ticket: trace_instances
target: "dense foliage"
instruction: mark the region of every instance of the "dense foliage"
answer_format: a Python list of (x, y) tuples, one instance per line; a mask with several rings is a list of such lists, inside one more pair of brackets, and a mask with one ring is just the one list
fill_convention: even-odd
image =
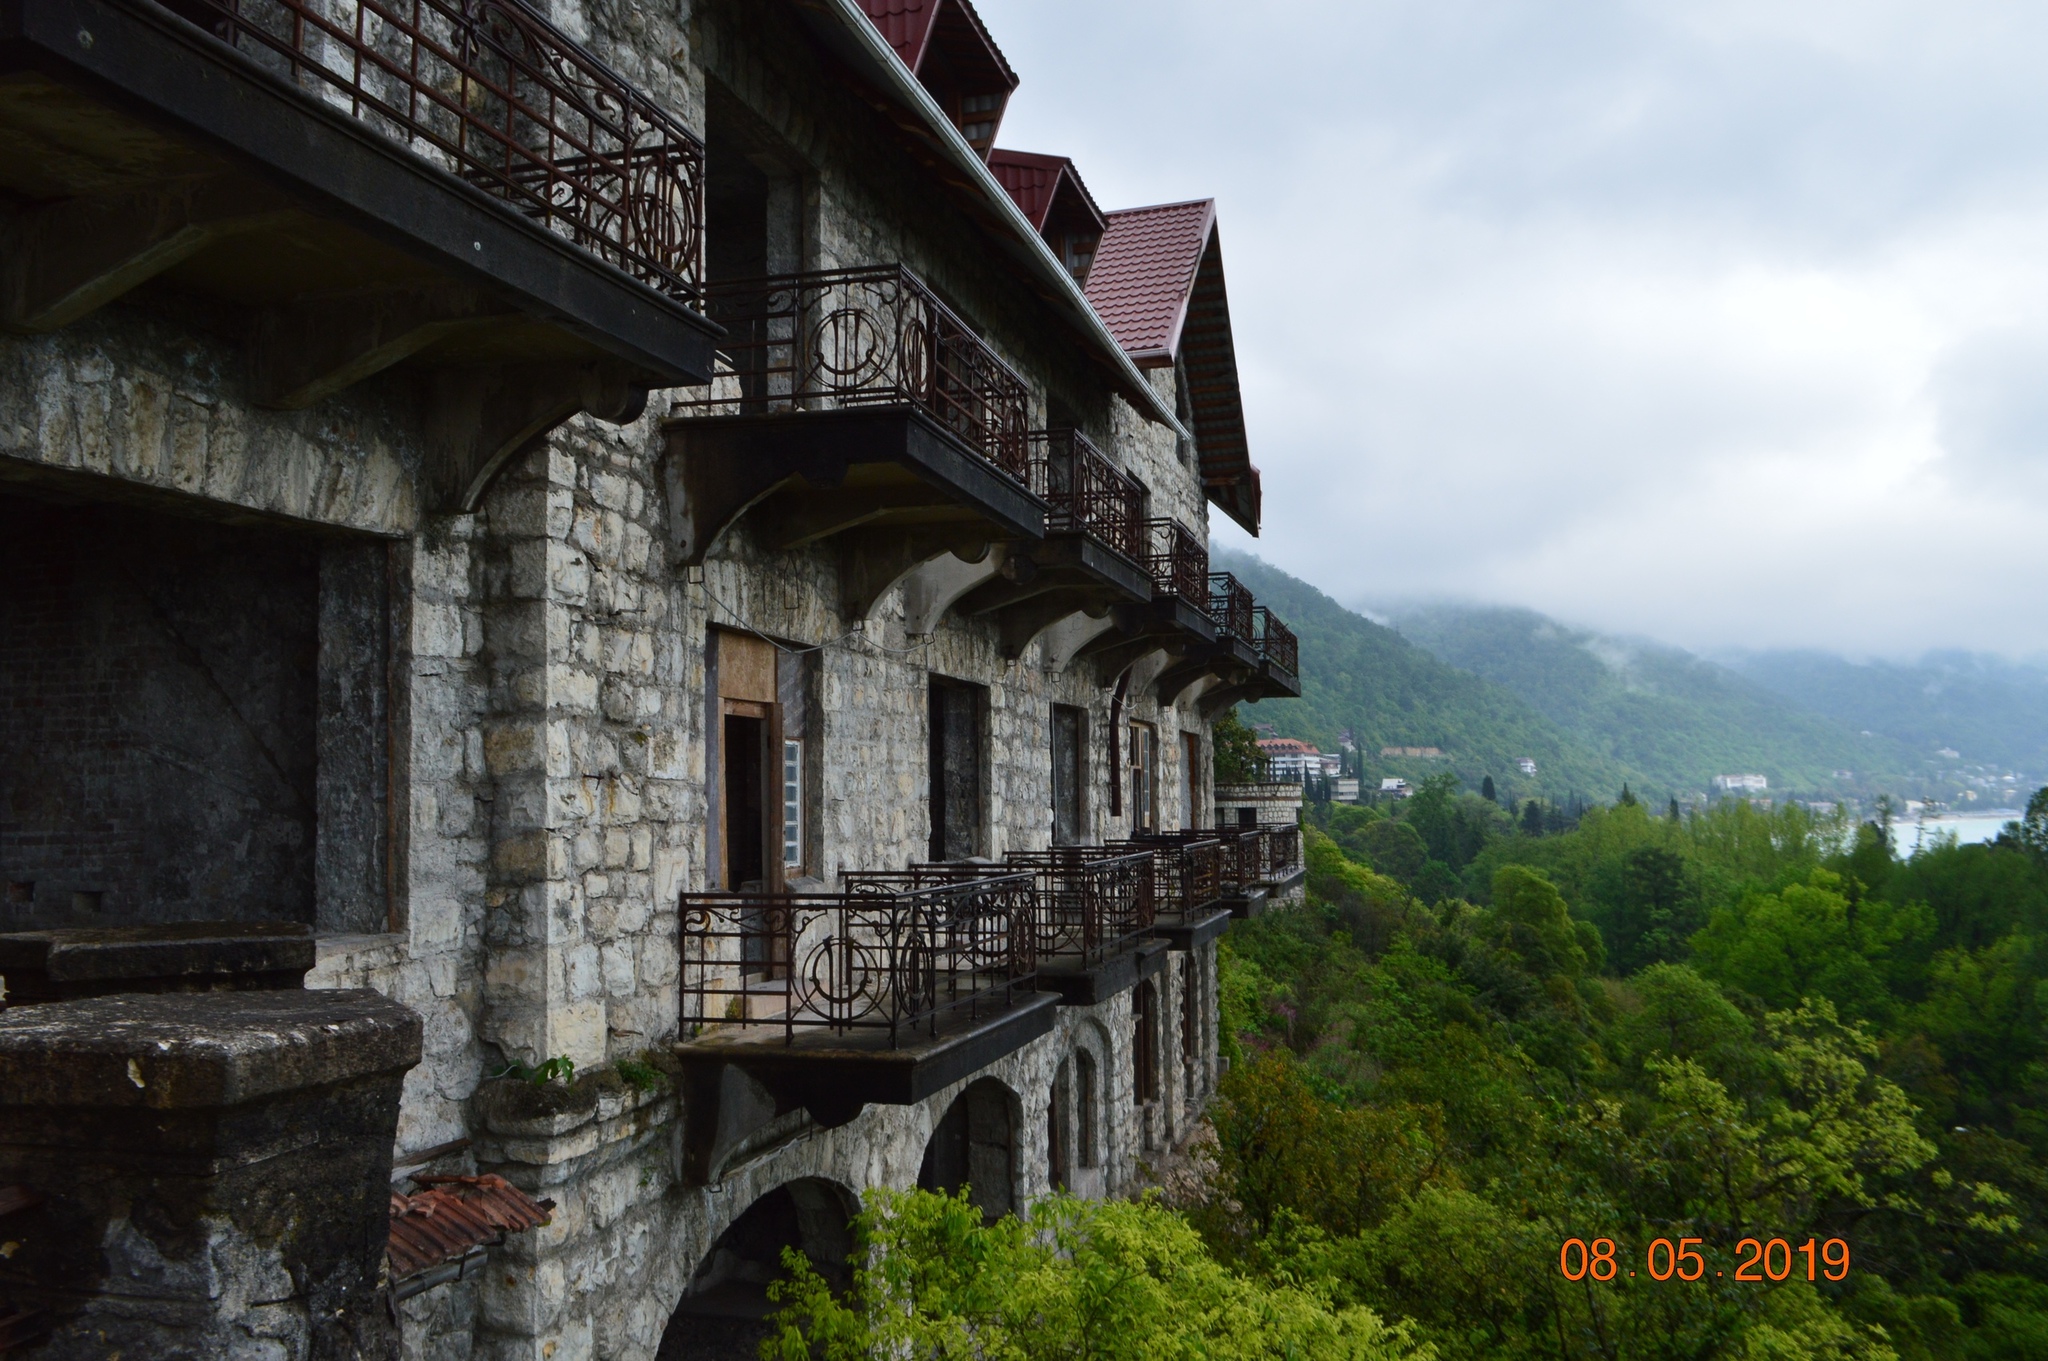
[(871, 1195), (856, 1227), (868, 1252), (847, 1292), (835, 1293), (795, 1249), (786, 1256), (793, 1278), (773, 1288), (786, 1305), (761, 1355), (786, 1361), (870, 1361), (875, 1358), (957, 1358), (961, 1361), (1286, 1361), (1430, 1361), (1430, 1349), (1414, 1345), (1407, 1327), (1388, 1327), (1364, 1307), (1331, 1305), (1327, 1290), (1233, 1272), (1221, 1266), (1184, 1219), (1154, 1203), (1090, 1203), (1058, 1195), (1041, 1201), (1025, 1216), (987, 1225), (965, 1197), (882, 1192)]
[[(962, 1200), (881, 1194), (868, 1203), (854, 1289), (836, 1298), (794, 1253), (780, 1333), (764, 1354), (790, 1357), (1404, 1357), (1508, 1361), (1681, 1358), (2021, 1361), (2048, 1353), (2048, 789), (1997, 845), (1940, 844), (1900, 860), (1884, 827), (1732, 803), (1680, 818), (1629, 797), (1563, 825), (1553, 809), (1503, 809), (1443, 777), (1390, 809), (1324, 807), (1307, 833), (1308, 901), (1235, 926), (1221, 947), (1224, 1074), (1202, 1188), (1181, 1202), (1091, 1205), (1056, 1196), (990, 1227)], [(1772, 1275), (1740, 1280), (1745, 1238), (1786, 1240)], [(1600, 1255), (1612, 1240), (1612, 1279), (1564, 1274)]]
[[(1525, 835), (1520, 820), (1444, 780), (1393, 810), (1333, 808), (1310, 835), (1310, 902), (1238, 927), (1226, 942), (1224, 995), (1238, 1054), (1214, 1114), (1220, 1175), (1193, 1217), (1224, 1261), (1407, 1320), (1446, 1358), (1811, 1357), (2011, 1359), (2048, 1356), (2048, 1025), (2048, 790), (2001, 844), (1935, 847), (1899, 861), (1883, 828), (1733, 803), (1679, 820), (1630, 800), (1589, 812), (1563, 834)], [(1736, 1282), (1738, 1239), (1850, 1244), (1848, 1276)], [(1614, 1280), (1565, 1280), (1558, 1253), (1568, 1238), (1615, 1241)], [(1701, 1239), (1702, 1281), (1651, 1280), (1651, 1242)]]

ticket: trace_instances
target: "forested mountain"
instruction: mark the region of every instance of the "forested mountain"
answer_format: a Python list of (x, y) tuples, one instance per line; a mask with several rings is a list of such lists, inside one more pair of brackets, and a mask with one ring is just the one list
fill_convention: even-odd
[(1747, 679), (1806, 708), (1849, 725), (1897, 740), (1924, 758), (1945, 747), (1957, 750), (1964, 762), (2036, 772), (2048, 771), (2048, 668), (1963, 652), (1932, 652), (1916, 663), (1854, 662), (1838, 656), (1810, 651), (1768, 651), (1729, 655), (1724, 662)]
[(1907, 791), (1926, 770), (1917, 754), (1879, 728), (1868, 738), (1841, 717), (1829, 715), (1681, 649), (1574, 629), (1523, 608), (1429, 606), (1392, 612), (1400, 634), (1443, 661), (1505, 687), (1586, 746), (1633, 770), (1654, 795), (1705, 791), (1714, 775), (1752, 772), (1767, 775), (1772, 789), (1832, 796)]
[[(1259, 703), (1245, 709), (1249, 722), (1274, 724), (1280, 733), (1313, 741), (1326, 751), (1336, 751), (1340, 734), (1349, 729), (1365, 757), (1368, 776), (1399, 775), (1413, 780), (1452, 769), (1474, 790), (1490, 774), (1504, 797), (1542, 796), (1559, 800), (1571, 792), (1608, 799), (1628, 780), (1641, 781), (1641, 774), (1625, 762), (1570, 734), (1507, 689), (1441, 661), (1394, 631), (1342, 606), (1318, 590), (1248, 555), (1218, 550), (1213, 566), (1235, 574), (1297, 632), (1301, 641), (1302, 699)], [(1380, 758), (1383, 747), (1440, 747), (1445, 758)], [(1538, 763), (1535, 777), (1520, 775), (1515, 762), (1525, 756)]]

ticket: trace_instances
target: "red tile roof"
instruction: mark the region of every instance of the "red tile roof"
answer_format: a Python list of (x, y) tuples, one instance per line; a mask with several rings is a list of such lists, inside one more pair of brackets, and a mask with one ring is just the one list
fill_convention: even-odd
[(392, 1192), (387, 1256), (391, 1278), (395, 1281), (462, 1258), (475, 1248), (499, 1243), (506, 1234), (549, 1224), (553, 1202), (535, 1199), (495, 1174), (470, 1177), (418, 1177), (413, 1180), (425, 1189), (411, 1195)]
[(1258, 533), (1261, 499), (1259, 472), (1250, 459), (1228, 305), (1214, 199), (1111, 212), (1087, 281), (1086, 296), (1125, 351), (1142, 367), (1164, 367), (1178, 362), (1183, 372), (1208, 497), (1252, 534)]
[(1018, 83), (1016, 75), (968, 0), (860, 0), (862, 7), (878, 29), (913, 73), (918, 72), (928, 48), (942, 5), (961, 13), (981, 40), (1012, 88)]
[(1194, 279), (1215, 222), (1214, 199), (1110, 212), (1085, 292), (1088, 299), (1123, 348), (1141, 365), (1167, 365), (1176, 357)]
[(1064, 157), (997, 148), (991, 152), (988, 162), (991, 170), (1036, 230), (1044, 232), (1064, 184), (1076, 207), (1094, 219), (1096, 231), (1106, 228), (1104, 216), (1079, 176), (1071, 160)]

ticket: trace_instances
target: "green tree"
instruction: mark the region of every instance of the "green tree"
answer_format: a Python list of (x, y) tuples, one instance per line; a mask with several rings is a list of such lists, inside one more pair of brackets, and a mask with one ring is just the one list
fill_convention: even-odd
[(1150, 1361), (1154, 1358), (1278, 1361), (1315, 1357), (1339, 1361), (1428, 1361), (1434, 1352), (1360, 1306), (1337, 1307), (1315, 1289), (1239, 1276), (1217, 1262), (1185, 1219), (1153, 1202), (1085, 1202), (1058, 1195), (1038, 1202), (1027, 1214), (986, 1225), (969, 1200), (919, 1192), (872, 1191), (854, 1225), (862, 1251), (855, 1256), (852, 1289), (836, 1294), (798, 1250), (784, 1253), (791, 1278), (770, 1288), (781, 1305), (760, 1355), (782, 1361), (1084, 1361)]
[(1212, 724), (1213, 769), (1214, 781), (1219, 785), (1252, 783), (1262, 778), (1263, 760), (1254, 734), (1239, 718), (1235, 709), (1229, 709)]

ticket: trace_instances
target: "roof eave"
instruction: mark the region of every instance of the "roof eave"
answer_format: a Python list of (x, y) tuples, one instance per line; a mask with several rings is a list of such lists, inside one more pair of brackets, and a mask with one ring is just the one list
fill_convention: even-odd
[(932, 147), (981, 194), (986, 208), (1011, 229), (1002, 244), (1027, 270), (1046, 297), (1080, 333), (1135, 409), (1184, 438), (1193, 438), (1087, 302), (1079, 286), (986, 165), (929, 95), (855, 0), (793, 0), (800, 12), (831, 22), (819, 35), (836, 55), (917, 114)]

